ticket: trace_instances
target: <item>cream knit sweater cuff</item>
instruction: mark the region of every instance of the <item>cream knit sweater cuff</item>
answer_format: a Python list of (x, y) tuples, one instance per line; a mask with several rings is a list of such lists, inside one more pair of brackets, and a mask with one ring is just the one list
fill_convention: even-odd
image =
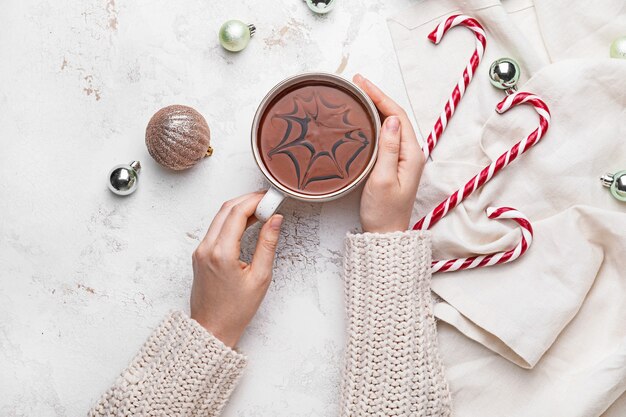
[(429, 233), (409, 231), (383, 234), (351, 234), (347, 236), (344, 269), (348, 325), (348, 333), (340, 409), (342, 417), (403, 416), (421, 417), (432, 416), (442, 417), (450, 415), (450, 396), (437, 346), (436, 324), (432, 311), (432, 299), (430, 290), (431, 274), (431, 250)]
[(223, 407), (235, 386), (246, 364), (246, 358), (241, 354), (229, 348), (182, 312), (172, 312), (152, 334), (130, 365), (90, 412), (89, 416), (152, 416), (156, 415), (179, 416), (217, 416)]

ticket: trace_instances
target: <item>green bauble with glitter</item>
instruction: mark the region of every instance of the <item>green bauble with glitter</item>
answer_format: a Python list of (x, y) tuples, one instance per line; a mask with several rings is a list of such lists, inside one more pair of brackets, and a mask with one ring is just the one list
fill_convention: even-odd
[(238, 20), (229, 20), (222, 25), (219, 31), (219, 41), (223, 48), (232, 52), (238, 52), (246, 48), (250, 41), (256, 30), (255, 26), (251, 24), (247, 24)]
[(610, 56), (613, 58), (626, 59), (626, 35), (618, 38), (613, 41), (610, 47)]

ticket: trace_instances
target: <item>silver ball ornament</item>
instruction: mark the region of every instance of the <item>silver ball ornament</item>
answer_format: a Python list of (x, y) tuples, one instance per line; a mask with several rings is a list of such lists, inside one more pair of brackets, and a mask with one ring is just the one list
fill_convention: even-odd
[(108, 188), (114, 193), (121, 196), (125, 196), (134, 192), (137, 188), (138, 176), (141, 169), (140, 161), (134, 161), (129, 164), (121, 164), (113, 167), (108, 176)]
[(489, 70), (490, 81), (495, 87), (500, 89), (505, 90), (509, 93), (516, 90), (516, 85), (520, 79), (521, 70), (516, 61), (510, 58), (500, 58), (492, 64)]
[(324, 14), (330, 12), (334, 7), (336, 3), (336, 0), (305, 0), (309, 8), (314, 12), (320, 14)]
[(626, 59), (626, 36), (623, 36), (616, 39), (611, 43), (610, 52), (610, 57), (615, 58)]
[(256, 27), (252, 24), (248, 25), (241, 21), (237, 20), (229, 20), (222, 25), (219, 31), (219, 41), (223, 48), (232, 52), (238, 52), (242, 50), (246, 47), (256, 31)]

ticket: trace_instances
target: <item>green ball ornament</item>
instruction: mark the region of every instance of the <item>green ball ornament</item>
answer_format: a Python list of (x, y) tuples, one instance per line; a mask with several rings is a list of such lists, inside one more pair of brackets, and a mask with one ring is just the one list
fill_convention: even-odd
[(626, 59), (626, 36), (623, 36), (616, 39), (611, 43), (610, 50), (610, 57), (615, 58)]
[(251, 24), (248, 25), (241, 21), (237, 20), (229, 20), (222, 25), (219, 31), (219, 40), (222, 47), (231, 52), (238, 52), (245, 49), (256, 30), (255, 26)]
[(318, 14), (324, 14), (329, 12), (335, 7), (336, 0), (305, 0), (309, 8), (314, 12)]

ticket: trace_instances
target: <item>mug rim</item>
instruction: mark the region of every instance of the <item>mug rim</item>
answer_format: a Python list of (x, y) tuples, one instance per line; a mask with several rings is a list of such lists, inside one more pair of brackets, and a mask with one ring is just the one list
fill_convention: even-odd
[[(377, 108), (367, 94), (353, 82), (335, 74), (323, 72), (306, 72), (283, 79), (270, 90), (261, 101), (254, 115), (251, 132), (251, 143), (255, 161), (262, 173), (273, 186), (288, 196), (303, 201), (328, 201), (347, 193), (357, 187), (372, 170), (377, 158), (381, 121)], [(280, 93), (285, 89), (304, 81), (324, 81), (340, 85), (356, 96), (366, 108), (374, 123), (374, 141), (372, 155), (365, 168), (355, 179), (341, 188), (329, 193), (313, 195), (297, 192), (285, 186), (275, 179), (262, 161), (258, 147), (257, 134), (261, 118), (269, 103)]]

